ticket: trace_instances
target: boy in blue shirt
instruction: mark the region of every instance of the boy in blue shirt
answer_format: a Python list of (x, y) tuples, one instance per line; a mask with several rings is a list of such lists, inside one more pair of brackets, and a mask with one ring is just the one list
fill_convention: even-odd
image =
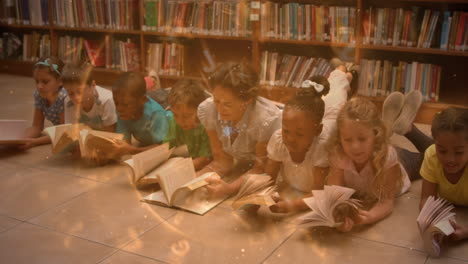
[[(156, 144), (162, 143), (165, 138), (168, 131), (168, 117), (171, 113), (165, 111), (157, 102), (146, 96), (146, 85), (144, 77), (141, 73), (135, 72), (129, 72), (121, 75), (112, 88), (113, 96), (117, 112), (117, 125), (116, 132), (124, 134), (124, 138), (127, 143), (122, 143), (117, 154), (120, 156), (126, 154), (134, 154), (148, 149), (152, 147)], [(130, 145), (132, 136), (141, 144), (138, 146)]]

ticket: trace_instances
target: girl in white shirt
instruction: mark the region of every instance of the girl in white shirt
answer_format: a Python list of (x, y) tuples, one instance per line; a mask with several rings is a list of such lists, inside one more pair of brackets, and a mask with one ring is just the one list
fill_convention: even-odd
[(327, 181), (327, 185), (340, 185), (355, 189), (358, 197), (370, 206), (369, 210), (360, 209), (356, 219), (345, 218), (344, 223), (338, 229), (345, 232), (351, 230), (354, 225), (360, 225), (374, 223), (388, 216), (392, 211), (395, 197), (407, 191), (411, 185), (407, 173), (398, 160), (398, 156), (394, 148), (388, 144), (387, 132), (385, 126), (375, 105), (366, 99), (358, 98), (353, 98), (345, 104), (338, 116), (336, 134), (330, 137), (331, 148), (330, 155), (330, 173)]
[(322, 189), (324, 184), (325, 178), (328, 172), (328, 156), (324, 146), (329, 134), (329, 128), (322, 125), (322, 121), (325, 109), (325, 104), (322, 99), (322, 95), (326, 95), (330, 89), (330, 85), (326, 78), (319, 76), (314, 76), (310, 80), (306, 80), (302, 85), (295, 97), (286, 104), (283, 112), (282, 125), (282, 129), (276, 131), (272, 136), (267, 147), (268, 159), (265, 170), (267, 174), (274, 178), (278, 178), (277, 183), (280, 189), (286, 189), (289, 197), (280, 200), (274, 205), (270, 207), (271, 211), (279, 213), (308, 209), (302, 198), (305, 196), (311, 196), (311, 190)]

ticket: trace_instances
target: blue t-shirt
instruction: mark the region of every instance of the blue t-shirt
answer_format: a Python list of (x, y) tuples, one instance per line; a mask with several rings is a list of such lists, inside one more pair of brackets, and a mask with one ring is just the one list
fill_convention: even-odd
[(132, 135), (136, 139), (144, 146), (160, 143), (163, 141), (166, 136), (168, 129), (168, 120), (166, 111), (156, 102), (150, 98), (147, 97), (147, 101), (144, 105), (144, 111), (142, 117), (137, 120), (122, 120), (118, 115), (117, 128), (117, 133), (123, 133), (126, 140), (130, 140)]
[(37, 91), (36, 89), (34, 93), (35, 108), (41, 110), (45, 118), (50, 121), (53, 125), (59, 125), (60, 123), (60, 115), (65, 112), (64, 111), (64, 101), (67, 96), (67, 94), (66, 90), (62, 87), (63, 88), (60, 88), (59, 92), (54, 102), (49, 106), (47, 106), (47, 99), (41, 97)]

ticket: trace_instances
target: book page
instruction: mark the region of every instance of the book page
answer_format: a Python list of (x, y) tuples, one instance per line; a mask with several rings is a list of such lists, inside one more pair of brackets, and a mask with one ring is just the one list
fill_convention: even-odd
[(28, 128), (28, 124), (26, 120), (0, 120), (0, 144), (21, 144), (25, 142), (23, 139), (24, 138), (24, 134), (27, 128)]
[[(183, 159), (178, 157), (176, 158), (171, 158), (158, 167), (157, 167), (145, 175), (139, 178), (136, 182), (140, 185), (148, 184), (151, 183), (155, 183), (159, 182), (159, 176), (160, 172), (165, 170), (170, 167), (175, 166), (176, 163)], [(133, 159), (129, 159), (132, 161), (133, 163)]]
[(354, 199), (350, 199), (355, 190), (345, 187), (332, 185), (334, 186), (324, 186), (324, 190), (312, 190), (313, 197), (304, 198), (303, 200), (312, 211), (300, 217), (298, 224), (305, 227), (312, 226), (324, 226), (335, 227), (340, 225), (342, 220), (346, 217), (352, 217), (357, 211), (360, 202)]
[(189, 151), (187, 145), (182, 145), (178, 147), (176, 147), (171, 149), (171, 156), (176, 157), (190, 157)]
[(203, 215), (210, 210), (226, 199), (230, 195), (226, 195), (222, 197), (217, 197), (213, 199), (206, 188), (198, 188), (191, 191), (187, 188), (181, 188), (176, 191), (173, 196), (174, 198), (172, 203), (175, 207), (191, 212), (201, 215)]
[(106, 158), (110, 157), (114, 157), (117, 151), (116, 141), (112, 138), (107, 138), (102, 136), (98, 134), (93, 133), (93, 131), (89, 131), (84, 141), (84, 153), (86, 153), (86, 156), (82, 155), (82, 157), (88, 157), (92, 158), (97, 157)]
[[(167, 143), (155, 147), (134, 155), (130, 158), (133, 160), (133, 167), (130, 167), (133, 169), (134, 177), (135, 181), (138, 181), (142, 177), (167, 160), (170, 155), (169, 146)], [(125, 163), (130, 164), (126, 161)]]
[(455, 213), (451, 211), (455, 207), (443, 199), (430, 196), (426, 201), (416, 221), (423, 241), (424, 247), (427, 253), (434, 257), (438, 257), (440, 254), (440, 246), (444, 237), (453, 233), (454, 229), (450, 223), (450, 219), (454, 219)]
[(273, 182), (270, 176), (265, 174), (248, 174), (250, 175), (246, 175), (246, 179), (242, 185), (234, 199), (237, 199), (244, 196), (255, 193), (256, 192), (263, 189), (272, 184), (273, 184)]
[(167, 200), (172, 201), (172, 196), (176, 189), (180, 187), (194, 179), (196, 175), (192, 160), (191, 158), (184, 158), (171, 166), (164, 169), (159, 172), (159, 181), (162, 188), (166, 196)]
[(165, 206), (169, 206), (169, 203), (166, 198), (162, 190), (160, 190), (144, 197), (143, 197), (141, 201)]
[(272, 186), (268, 186), (253, 193), (243, 196), (234, 198), (234, 200), (232, 204), (233, 209), (238, 209), (248, 204), (253, 204), (266, 206), (268, 207), (277, 203), (273, 200), (272, 196), (273, 194), (276, 190), (276, 186), (274, 185)]
[(186, 188), (191, 191), (200, 188), (209, 184), (205, 179), (212, 176), (217, 175), (217, 173), (215, 172), (208, 172), (188, 182), (182, 186), (182, 188)]

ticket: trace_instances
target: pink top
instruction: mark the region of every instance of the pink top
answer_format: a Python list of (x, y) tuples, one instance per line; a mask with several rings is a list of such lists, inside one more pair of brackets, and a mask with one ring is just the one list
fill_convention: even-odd
[[(330, 160), (334, 167), (336, 167), (344, 170), (344, 178), (345, 186), (351, 188), (355, 189), (359, 193), (366, 193), (368, 190), (368, 185), (371, 180), (374, 176), (374, 172), (369, 161), (359, 173), (351, 159), (347, 156), (343, 156), (339, 158)], [(411, 185), (408, 175), (406, 171), (401, 164), (398, 159), (396, 151), (391, 145), (388, 150), (387, 160), (384, 165), (384, 170), (386, 170), (397, 164), (400, 166), (401, 174), (403, 178), (403, 182), (401, 189), (397, 191), (395, 195), (400, 195), (408, 191)]]

